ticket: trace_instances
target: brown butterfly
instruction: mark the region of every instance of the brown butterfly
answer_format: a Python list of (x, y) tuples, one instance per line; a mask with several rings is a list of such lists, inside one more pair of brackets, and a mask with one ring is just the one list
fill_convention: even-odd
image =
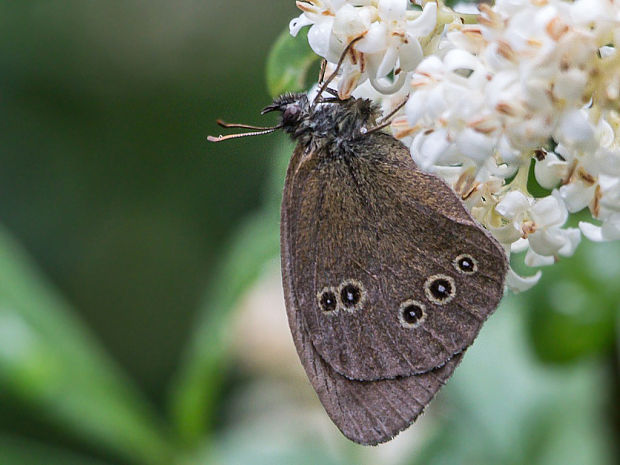
[(441, 178), (418, 170), (407, 147), (393, 137), (379, 130), (388, 124), (391, 115), (379, 122), (379, 110), (367, 99), (322, 98), (331, 78), (324, 83), (313, 103), (306, 94), (287, 94), (279, 97), (263, 111), (281, 111), (281, 123), (269, 129), (243, 125), (221, 125), (256, 129), (260, 131), (209, 139), (215, 141), (284, 129), (298, 143), (288, 167), (281, 212), (281, 254), (283, 283), (289, 324), (301, 362), (326, 411), (345, 436), (358, 443), (372, 445), (389, 440), (413, 422), (452, 373), (503, 295), (507, 258), (499, 243), (469, 215), (458, 197)]

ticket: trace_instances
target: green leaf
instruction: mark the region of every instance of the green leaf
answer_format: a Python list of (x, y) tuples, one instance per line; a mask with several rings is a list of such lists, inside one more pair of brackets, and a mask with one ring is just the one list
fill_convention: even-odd
[(278, 233), (278, 219), (273, 215), (259, 213), (249, 219), (238, 232), (220, 270), (216, 273), (217, 277), (209, 289), (194, 336), (173, 389), (172, 411), (180, 436), (191, 444), (205, 433), (212, 421), (214, 406), (225, 371), (225, 363), (231, 343), (226, 327), (230, 319), (232, 309), (242, 294), (258, 277), (265, 263), (277, 256), (279, 248)]
[(246, 220), (232, 239), (214, 280), (208, 288), (195, 330), (180, 369), (173, 383), (170, 406), (178, 434), (184, 443), (194, 445), (205, 435), (212, 426), (215, 409), (226, 374), (226, 367), (231, 342), (227, 328), (238, 300), (260, 275), (267, 263), (277, 258), (279, 253), (279, 208), (284, 170), (284, 164), (291, 154), (291, 144), (281, 139), (280, 150), (276, 151), (272, 181), (268, 183), (265, 204), (261, 210)]
[(0, 436), (0, 464), (5, 465), (107, 465), (103, 462), (89, 457), (80, 456), (57, 448), (44, 445), (26, 439), (8, 436)]
[(76, 318), (72, 309), (44, 280), (24, 252), (5, 230), (0, 229), (0, 391), (4, 391), (4, 398), (13, 397), (32, 407), (33, 413), (45, 417), (52, 424), (97, 447), (141, 463), (156, 464), (169, 463), (171, 452), (166, 443), (165, 436), (157, 418), (143, 398), (104, 353), (94, 339)]
[(307, 29), (303, 28), (296, 37), (291, 36), (288, 30), (283, 31), (273, 46), (267, 61), (266, 70), (266, 77), (268, 89), (272, 97), (275, 97), (286, 92), (296, 92), (309, 89), (307, 76), (313, 65), (319, 61), (319, 57), (313, 52), (308, 43), (307, 34)]

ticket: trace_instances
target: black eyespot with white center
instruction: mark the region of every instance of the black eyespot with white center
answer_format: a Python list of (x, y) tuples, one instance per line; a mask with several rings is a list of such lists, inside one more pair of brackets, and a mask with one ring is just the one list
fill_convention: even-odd
[(341, 283), (338, 294), (340, 303), (343, 309), (347, 311), (353, 311), (362, 308), (366, 298), (366, 292), (361, 282), (350, 279)]
[(333, 312), (337, 310), (338, 304), (337, 297), (334, 291), (330, 288), (322, 290), (318, 297), (320, 307), (323, 311), (328, 313)]
[(466, 274), (473, 274), (478, 271), (478, 264), (476, 260), (472, 256), (468, 254), (461, 254), (454, 259), (453, 264), (456, 270), (461, 273)]
[(406, 328), (414, 328), (420, 325), (426, 317), (426, 310), (423, 304), (414, 300), (407, 300), (400, 305), (399, 312), (399, 319), (402, 326)]
[(353, 307), (358, 304), (361, 298), (361, 291), (356, 285), (352, 284), (346, 284), (342, 289), (340, 294), (342, 303), (346, 307)]
[(430, 277), (426, 280), (424, 287), (425, 294), (428, 299), (434, 303), (439, 305), (443, 305), (451, 301), (454, 297), (456, 293), (456, 286), (453, 278), (442, 274), (438, 274)]

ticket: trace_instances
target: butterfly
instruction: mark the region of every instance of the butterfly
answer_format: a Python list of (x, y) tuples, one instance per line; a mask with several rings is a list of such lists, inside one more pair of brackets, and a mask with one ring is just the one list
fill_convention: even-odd
[[(381, 120), (378, 107), (369, 100), (355, 98), (341, 99), (329, 88), (326, 80), (313, 102), (305, 93), (285, 94), (275, 99), (263, 112), (280, 111), (280, 123), (270, 129), (238, 124), (225, 126), (251, 128), (259, 131), (209, 139), (214, 141), (284, 130), (298, 143), (288, 166), (281, 209), (281, 265), (287, 315), (296, 349), (311, 383), (330, 418), (346, 437), (360, 444), (373, 445), (387, 441), (414, 422), (455, 369), (487, 319), (501, 301), (508, 264), (504, 250), (491, 234), (474, 220), (458, 197), (442, 179), (417, 168), (407, 147), (392, 136), (380, 130), (388, 124), (390, 115)], [(322, 92), (330, 92), (334, 97), (322, 98)]]

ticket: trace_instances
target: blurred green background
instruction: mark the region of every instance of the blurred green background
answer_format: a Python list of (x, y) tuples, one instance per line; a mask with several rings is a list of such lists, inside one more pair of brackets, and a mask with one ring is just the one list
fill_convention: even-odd
[(292, 147), (281, 135), (250, 138), (217, 145), (206, 143), (206, 134), (219, 134), (216, 118), (264, 125), (258, 111), (271, 99), (268, 91), (292, 87), (283, 63), (294, 64), (292, 72), (311, 63), (302, 42), (282, 42), (269, 63), (269, 87), (264, 76), (270, 49), (297, 11), (293, 1), (272, 2), (164, 0), (110, 2), (58, 1), (0, 2), (0, 223), (0, 464), (379, 464), (614, 464), (620, 462), (620, 368), (618, 360), (620, 325), (620, 247), (616, 244), (581, 244), (577, 255), (546, 270), (540, 285), (526, 294), (506, 297), (449, 383), (416, 425), (386, 445), (368, 449), (348, 443), (328, 420), (302, 372), (287, 329), (279, 281), (278, 253), (279, 205), (284, 173)]

